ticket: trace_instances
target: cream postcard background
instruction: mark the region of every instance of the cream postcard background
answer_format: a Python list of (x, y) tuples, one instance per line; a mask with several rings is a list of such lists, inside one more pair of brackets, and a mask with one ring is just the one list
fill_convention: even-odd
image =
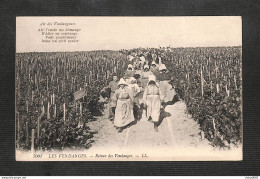
[[(194, 47), (235, 46), (242, 45), (242, 24), (241, 17), (233, 17), (216, 16), (212, 17), (17, 17), (16, 22), (16, 52), (50, 52), (104, 50), (111, 50), (128, 49), (142, 47), (166, 47), (170, 45), (172, 47)], [(236, 150), (224, 151), (208, 151), (204, 149), (184, 148), (179, 148), (175, 145), (174, 151), (172, 148), (161, 149), (153, 148), (97, 148), (93, 148), (83, 151), (56, 151), (48, 152), (36, 151), (37, 154), (42, 154), (44, 158), (33, 158), (33, 153), (20, 151), (16, 151), (16, 160), (23, 161), (38, 161), (47, 160), (51, 161), (86, 160), (105, 160), (109, 161), (116, 160), (132, 161), (145, 160), (149, 161), (158, 160), (164, 161), (181, 160), (186, 161), (193, 160), (242, 160), (242, 146)], [(41, 43), (43, 36), (38, 31), (42, 22), (76, 23), (76, 26), (43, 26), (50, 28), (80, 28), (81, 30), (77, 37), (79, 43)], [(63, 154), (61, 153), (84, 154), (95, 156), (97, 154), (109, 155), (107, 154), (132, 154), (134, 157), (129, 159), (123, 158), (75, 158), (69, 159), (55, 158), (49, 158), (49, 154)], [(135, 157), (137, 155), (141, 156), (144, 153), (150, 156), (146, 158)]]
[[(45, 52), (68, 51), (110, 50), (128, 49), (142, 47), (165, 47), (170, 45), (172, 47), (192, 47), (235, 46), (242, 45), (242, 24), (241, 17), (237, 16), (218, 16), (192, 17), (188, 16), (186, 17), (17, 17), (16, 21), (16, 48), (17, 52)], [(76, 26), (67, 26), (73, 28), (82, 28), (77, 38), (80, 42), (71, 44), (63, 43), (42, 43), (41, 40), (43, 36), (38, 31), (42, 22), (53, 22), (76, 23)], [(65, 26), (43, 26), (48, 28), (57, 27), (67, 27)]]

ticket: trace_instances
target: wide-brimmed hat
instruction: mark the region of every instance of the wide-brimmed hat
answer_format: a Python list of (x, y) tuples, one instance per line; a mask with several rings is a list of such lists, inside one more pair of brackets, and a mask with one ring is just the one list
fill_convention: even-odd
[(149, 69), (149, 65), (144, 65), (144, 69), (147, 69), (145, 68)]
[(121, 78), (118, 83), (118, 87), (120, 85), (127, 85), (127, 84), (123, 78)]
[(161, 64), (159, 68), (159, 70), (166, 70), (166, 68), (165, 64)]
[(156, 82), (156, 77), (154, 75), (150, 75), (148, 79), (150, 83), (150, 81), (152, 81)]

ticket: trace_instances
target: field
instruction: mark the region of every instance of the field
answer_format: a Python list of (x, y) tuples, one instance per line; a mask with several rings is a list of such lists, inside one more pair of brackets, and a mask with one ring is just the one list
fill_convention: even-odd
[[(167, 67), (171, 76), (171, 83), (178, 94), (178, 98), (183, 100), (187, 107), (187, 113), (191, 114), (193, 119), (199, 123), (201, 130), (201, 138), (205, 138), (212, 142), (212, 146), (226, 147), (232, 144), (236, 145), (242, 142), (242, 80), (241, 76), (242, 70), (242, 47), (218, 47), (208, 48), (168, 48), (138, 49), (114, 51), (70, 52), (44, 53), (16, 53), (16, 136), (17, 148), (24, 150), (46, 150), (70, 148), (90, 148), (89, 140), (93, 137), (94, 132), (89, 128), (88, 123), (97, 117), (102, 115), (103, 105), (99, 100), (101, 90), (106, 86), (111, 79), (111, 75), (114, 71), (121, 77), (126, 69), (127, 65), (127, 56), (130, 52), (133, 54), (140, 54), (157, 59), (156, 56), (160, 56), (163, 62)], [(74, 93), (81, 89), (88, 95), (82, 99), (75, 102), (74, 97)]]

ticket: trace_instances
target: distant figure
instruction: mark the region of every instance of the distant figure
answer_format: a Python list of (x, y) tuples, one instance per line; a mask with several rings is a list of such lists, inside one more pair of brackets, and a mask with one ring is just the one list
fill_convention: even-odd
[(134, 121), (133, 108), (133, 100), (134, 102), (132, 90), (126, 87), (127, 85), (124, 79), (122, 77), (118, 83), (119, 88), (116, 90), (115, 94), (117, 102), (115, 113), (114, 124), (117, 129), (118, 132), (122, 132), (124, 126), (126, 126), (132, 122)]
[(132, 61), (134, 58), (130, 53), (127, 57), (130, 62), (132, 62)]
[(149, 65), (150, 65), (153, 60), (153, 57), (151, 53), (152, 52), (148, 53), (146, 57)]
[(126, 83), (129, 84), (129, 79), (134, 76), (135, 72), (133, 69), (133, 65), (131, 64), (129, 64), (127, 69), (124, 75), (125, 80), (126, 78)]
[(161, 103), (160, 100), (160, 90), (158, 85), (156, 82), (156, 78), (154, 75), (150, 75), (152, 76), (149, 76), (149, 81), (147, 86), (144, 91), (143, 100), (144, 105), (147, 107), (147, 116), (149, 121), (154, 123), (154, 129), (157, 133), (158, 131), (158, 127), (160, 112)]
[(154, 60), (151, 65), (151, 71), (156, 78), (158, 78), (159, 74), (159, 68), (157, 64), (156, 64)]
[(145, 61), (146, 63), (146, 60), (144, 56), (142, 55), (141, 54), (139, 60), (140, 66), (142, 66), (143, 68)]
[(110, 95), (110, 102), (109, 117), (111, 121), (114, 117), (115, 112), (116, 104), (115, 92), (118, 86), (118, 75), (115, 73), (113, 73), (113, 81), (110, 81), (109, 84), (108, 88), (111, 90)]
[(133, 69), (135, 69), (139, 67), (139, 58), (137, 57), (132, 60)]

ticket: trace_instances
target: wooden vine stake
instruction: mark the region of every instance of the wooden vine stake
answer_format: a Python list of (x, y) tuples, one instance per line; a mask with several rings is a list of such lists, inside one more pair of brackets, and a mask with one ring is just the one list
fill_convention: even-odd
[(217, 83), (216, 85), (217, 93), (219, 93), (219, 84)]
[(209, 80), (211, 80), (211, 74), (210, 69), (208, 72)]
[(204, 140), (205, 139), (205, 135), (203, 131), (201, 131), (201, 140)]
[(34, 95), (34, 91), (32, 91), (32, 95), (31, 100), (33, 104)]
[(64, 121), (65, 123), (66, 119), (66, 107), (64, 102), (63, 106), (64, 116), (63, 114)]
[(48, 76), (46, 77), (47, 81), (47, 92), (48, 90)]
[(76, 101), (74, 101), (75, 105), (75, 110), (77, 113), (77, 107), (78, 105)]
[(89, 79), (89, 84), (91, 81), (92, 72), (90, 70)]
[(215, 70), (216, 80), (217, 78), (217, 73), (218, 69), (217, 71), (216, 60), (215, 62)]
[(73, 76), (72, 78), (71, 86), (71, 90), (72, 92), (73, 84)]
[(34, 129), (32, 129), (31, 143), (31, 152), (34, 153)]
[(44, 115), (45, 111), (44, 104), (42, 107), (42, 115)]
[(110, 73), (109, 69), (107, 72), (107, 78), (108, 80), (110, 76), (109, 72)]
[(50, 103), (48, 101), (47, 114), (47, 119), (50, 119), (50, 110), (49, 112), (50, 107)]
[(229, 98), (230, 92), (227, 87), (227, 83), (225, 87), (226, 88), (226, 92)]
[(204, 86), (204, 82), (202, 70), (201, 68), (201, 93), (203, 98), (204, 94), (204, 88), (203, 90)]
[(27, 114), (29, 112), (28, 105), (28, 100), (26, 100), (26, 106)]
[(80, 115), (82, 118), (82, 102), (80, 102)]
[(54, 117), (55, 119), (57, 115), (56, 114), (56, 103), (54, 106)]
[(29, 135), (28, 124), (28, 120), (26, 123), (26, 141), (25, 142), (27, 147), (29, 144)]
[(213, 122), (213, 126), (215, 133), (215, 137), (216, 135), (216, 131), (217, 133), (216, 128), (214, 117), (212, 121)]
[(51, 106), (53, 103), (53, 96), (51, 94)]
[(234, 77), (235, 88), (237, 91), (237, 86), (235, 74)]
[(37, 126), (37, 138), (39, 144), (40, 134), (40, 123), (41, 117), (42, 116), (38, 117)]

